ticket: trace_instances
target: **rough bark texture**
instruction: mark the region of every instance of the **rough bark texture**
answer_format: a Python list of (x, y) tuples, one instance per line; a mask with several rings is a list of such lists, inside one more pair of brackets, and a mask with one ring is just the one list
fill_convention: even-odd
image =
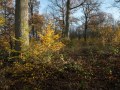
[(29, 45), (29, 34), (28, 19), (28, 0), (16, 0), (16, 4), (15, 17), (15, 39), (16, 37), (15, 44), (15, 50), (18, 51), (22, 51), (26, 50)]

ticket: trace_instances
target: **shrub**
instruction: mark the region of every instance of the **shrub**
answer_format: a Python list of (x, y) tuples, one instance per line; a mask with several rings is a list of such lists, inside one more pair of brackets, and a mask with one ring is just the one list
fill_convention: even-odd
[(48, 25), (44, 31), (44, 33), (43, 34), (39, 34), (39, 41), (34, 41), (31, 43), (30, 50), (29, 49), (26, 53), (25, 51), (25, 56), (30, 57), (28, 58), (32, 58), (37, 60), (40, 59), (38, 60), (42, 59), (43, 61), (41, 62), (44, 62), (43, 58), (44, 59), (46, 59), (46, 61), (52, 57), (53, 53), (58, 53), (60, 49), (64, 47), (64, 45), (60, 40), (60, 35), (59, 34), (55, 34), (54, 30), (53, 30), (51, 25)]

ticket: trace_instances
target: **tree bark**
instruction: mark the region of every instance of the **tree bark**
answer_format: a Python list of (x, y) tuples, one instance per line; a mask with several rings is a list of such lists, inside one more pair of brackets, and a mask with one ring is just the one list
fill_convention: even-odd
[(30, 5), (31, 3), (30, 8), (30, 12), (32, 20), (32, 28), (31, 28), (33, 39), (35, 36), (35, 32), (34, 27), (33, 23), (34, 25), (33, 20), (33, 14), (34, 16), (33, 11), (33, 6), (34, 8), (33, 3), (34, 2), (30, 1)]
[(28, 48), (29, 44), (29, 34), (28, 19), (28, 0), (16, 0), (16, 4), (15, 15), (15, 50), (19, 52), (20, 51), (24, 51)]
[(84, 40), (86, 43), (87, 39), (87, 33), (88, 25), (88, 21), (87, 16), (85, 20), (85, 24), (84, 29), (85, 27), (84, 32)]
[(69, 30), (69, 24), (70, 12), (70, 0), (67, 0), (66, 7), (66, 20), (65, 33), (65, 37), (70, 37), (68, 36)]

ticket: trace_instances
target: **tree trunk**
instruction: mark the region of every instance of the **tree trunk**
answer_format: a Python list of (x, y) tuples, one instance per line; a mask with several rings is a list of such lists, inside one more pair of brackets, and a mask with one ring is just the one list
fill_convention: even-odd
[(87, 16), (85, 21), (85, 25), (84, 29), (85, 27), (84, 32), (84, 40), (86, 43), (87, 39), (87, 35), (88, 23)]
[(65, 28), (65, 20), (64, 22), (65, 17), (63, 13), (62, 18), (62, 26), (63, 24), (62, 29), (62, 35), (64, 38)]
[(15, 43), (15, 50), (19, 52), (20, 51), (24, 51), (28, 48), (29, 44), (29, 34), (28, 19), (28, 0), (16, 0), (16, 4), (15, 15), (15, 40), (16, 38)]
[(31, 14), (32, 22), (32, 28), (31, 28), (33, 39), (35, 36), (35, 32), (34, 27), (33, 23), (34, 25), (33, 20), (33, 14), (34, 16), (33, 11), (33, 5), (31, 0), (30, 14)]
[(70, 11), (70, 0), (67, 0), (66, 7), (66, 20), (65, 33), (65, 37), (68, 37), (69, 29), (69, 23)]

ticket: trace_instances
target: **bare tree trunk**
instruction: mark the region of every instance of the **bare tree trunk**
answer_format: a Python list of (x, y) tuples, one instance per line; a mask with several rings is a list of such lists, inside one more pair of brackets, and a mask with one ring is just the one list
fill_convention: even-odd
[(29, 34), (28, 19), (28, 0), (16, 0), (16, 4), (15, 15), (15, 39), (16, 37), (15, 44), (15, 50), (18, 51), (24, 51), (28, 48), (29, 44)]
[(87, 35), (88, 23), (87, 18), (86, 16), (85, 24), (84, 29), (85, 27), (84, 32), (84, 40), (86, 43), (87, 39)]
[(70, 11), (70, 0), (67, 0), (66, 7), (66, 20), (65, 33), (65, 37), (68, 37), (69, 29), (69, 23)]
[(33, 22), (33, 14), (34, 16), (33, 11), (33, 6), (32, 1), (30, 1), (31, 3), (30, 12), (32, 20), (32, 28), (31, 28), (33, 39), (35, 36), (35, 32)]
[(63, 26), (62, 31), (62, 36), (64, 36), (65, 30), (65, 23), (64, 19), (65, 19), (64, 13), (63, 12), (62, 18), (63, 22), (62, 20), (62, 26), (63, 24), (62, 28)]

